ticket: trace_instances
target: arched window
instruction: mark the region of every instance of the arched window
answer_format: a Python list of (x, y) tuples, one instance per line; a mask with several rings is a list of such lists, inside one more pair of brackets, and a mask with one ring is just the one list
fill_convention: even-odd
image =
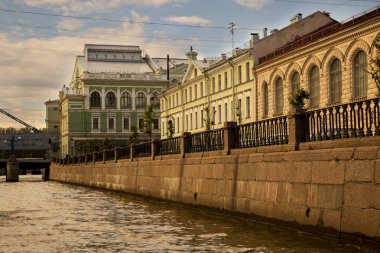
[(292, 75), (291, 82), (291, 93), (292, 95), (295, 94), (300, 87), (300, 76), (298, 72), (296, 72)]
[(341, 67), (341, 63), (339, 59), (334, 59), (331, 64), (329, 70), (329, 78), (330, 98), (330, 102), (333, 103), (339, 102), (341, 101), (342, 87), (342, 80), (341, 75), (342, 77)]
[(101, 101), (99, 92), (95, 91), (91, 93), (90, 102), (90, 107), (101, 107)]
[(314, 106), (319, 105), (320, 95), (319, 75), (319, 69), (315, 66), (313, 66), (310, 71), (309, 74), (309, 79), (310, 97), (310, 106)]
[(136, 101), (136, 107), (139, 108), (145, 108), (147, 103), (145, 94), (143, 92), (139, 92), (138, 94), (137, 92)]
[(264, 83), (263, 88), (263, 116), (266, 117), (268, 116), (269, 112), (269, 95), (268, 84), (266, 83)]
[(276, 114), (282, 114), (283, 112), (283, 107), (284, 103), (283, 96), (283, 80), (280, 78), (278, 78), (275, 84), (275, 88), (276, 104)]
[(106, 96), (106, 108), (116, 108), (116, 97), (114, 92), (108, 92)]
[(131, 108), (132, 106), (132, 100), (131, 96), (129, 92), (123, 92), (121, 96), (120, 101), (121, 108)]
[[(154, 106), (152, 107), (159, 108), (160, 104), (158, 94), (159, 93), (155, 92), (152, 95), (151, 100), (151, 104)], [(173, 107), (174, 105), (174, 95), (173, 97)]]
[(367, 91), (368, 83), (367, 76), (368, 76), (366, 71), (367, 67), (367, 56), (365, 52), (361, 50), (361, 51), (358, 52), (353, 61), (353, 97), (355, 98), (359, 98), (364, 97), (367, 95)]

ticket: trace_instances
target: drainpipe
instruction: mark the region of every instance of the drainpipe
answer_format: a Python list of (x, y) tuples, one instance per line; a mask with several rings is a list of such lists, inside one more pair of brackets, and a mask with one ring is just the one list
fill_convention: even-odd
[(254, 93), (255, 99), (255, 120), (257, 123), (258, 119), (258, 76), (256, 71), (254, 70), (253, 69), (253, 74), (255, 81), (255, 95)]
[(232, 69), (231, 81), (232, 91), (232, 97), (233, 105), (231, 109), (232, 110), (233, 118), (230, 120), (234, 120), (232, 121), (237, 122), (236, 117), (235, 108), (236, 104), (235, 91), (235, 67), (232, 62), (231, 64), (232, 59), (230, 58), (229, 57), (228, 62)]

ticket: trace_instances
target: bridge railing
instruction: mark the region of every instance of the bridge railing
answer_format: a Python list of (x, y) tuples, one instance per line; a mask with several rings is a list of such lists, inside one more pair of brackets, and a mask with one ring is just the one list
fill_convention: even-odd
[(180, 154), (181, 150), (180, 151), (180, 146), (181, 138), (179, 137), (174, 137), (176, 138), (172, 138), (164, 139), (157, 141), (157, 149), (156, 153), (161, 156), (163, 155)]
[(133, 146), (134, 152), (134, 157), (147, 157), (151, 156), (152, 152), (151, 154), (152, 147), (150, 146), (152, 146), (151, 142), (148, 142), (139, 144)]
[(189, 144), (188, 152), (190, 153), (199, 152), (210, 151), (223, 150), (224, 148), (224, 130), (222, 129), (218, 129), (214, 130), (211, 130), (198, 133), (192, 134), (189, 135), (189, 141), (188, 146)]

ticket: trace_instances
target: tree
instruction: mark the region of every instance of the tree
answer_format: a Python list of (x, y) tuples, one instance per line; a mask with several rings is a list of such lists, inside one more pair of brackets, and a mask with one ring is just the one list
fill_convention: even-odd
[(168, 121), (167, 128), (167, 134), (169, 138), (172, 138), (173, 135), (175, 130), (173, 122), (174, 119), (171, 117), (172, 118)]
[(214, 121), (211, 118), (210, 113), (210, 109), (208, 105), (204, 110), (205, 114), (205, 118), (203, 120), (205, 123), (206, 130), (210, 130), (213, 125), (214, 125)]
[(152, 128), (153, 122), (155, 115), (155, 114), (153, 111), (153, 105), (151, 104), (145, 108), (143, 119), (144, 119), (144, 133), (149, 134), (150, 138), (150, 142), (152, 139)]
[(378, 96), (380, 96), (380, 34), (378, 34), (374, 40), (373, 43), (373, 47), (376, 48), (377, 52), (377, 53), (376, 57), (371, 59), (370, 70), (368, 72), (372, 78), (375, 82), (378, 89), (377, 97)]
[(129, 139), (129, 144), (130, 146), (135, 145), (137, 144), (138, 136), (138, 130), (136, 126), (132, 126), (131, 129), (131, 133)]
[(108, 139), (109, 138), (105, 138), (103, 141), (103, 142), (100, 147), (101, 151), (106, 150), (113, 149), (115, 145), (113, 141)]
[(310, 95), (310, 93), (303, 88), (298, 88), (297, 91), (288, 98), (290, 105), (294, 108), (299, 109), (304, 107), (305, 103), (304, 99), (309, 99)]

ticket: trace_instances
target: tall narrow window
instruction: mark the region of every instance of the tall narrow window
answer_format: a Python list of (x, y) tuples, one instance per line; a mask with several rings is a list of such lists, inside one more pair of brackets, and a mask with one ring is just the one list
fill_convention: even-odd
[(123, 118), (123, 129), (125, 130), (129, 130), (130, 128), (130, 122), (129, 118)]
[(192, 113), (190, 113), (190, 130), (194, 129), (193, 128), (192, 120), (193, 121)]
[(197, 85), (195, 85), (194, 88), (194, 98), (196, 101), (197, 97)]
[(203, 111), (202, 109), (200, 113), (201, 121), (201, 127), (205, 126), (204, 125), (204, 120), (203, 116), (204, 118)]
[(361, 98), (367, 96), (368, 81), (367, 79), (368, 75), (366, 71), (367, 67), (367, 56), (365, 52), (363, 51), (359, 51), (355, 57), (353, 61), (353, 97), (356, 98)]
[(106, 108), (116, 108), (116, 97), (114, 92), (108, 92), (106, 96)]
[(121, 108), (131, 108), (132, 104), (132, 100), (131, 96), (129, 92), (123, 92), (121, 96), (120, 101)]
[(222, 90), (221, 83), (221, 75), (218, 75), (218, 91), (221, 91)]
[(188, 122), (189, 124), (188, 119), (188, 115), (186, 115), (186, 126), (185, 130), (188, 131)]
[(200, 96), (202, 99), (203, 95), (203, 82), (201, 82), (200, 85)]
[(228, 79), (227, 72), (224, 72), (224, 89), (227, 89), (228, 83)]
[(251, 108), (250, 101), (250, 97), (248, 97), (250, 96), (246, 97), (246, 111), (245, 109), (246, 113), (246, 118), (249, 118), (251, 116), (250, 113), (250, 106)]
[(319, 73), (319, 69), (315, 66), (314, 65), (310, 71), (309, 76), (310, 98), (310, 106), (315, 106), (319, 104), (320, 94)]
[(179, 100), (178, 93), (176, 93), (176, 105), (179, 106)]
[(177, 117), (177, 126), (176, 130), (177, 128), (177, 133), (179, 133), (180, 129), (179, 121), (179, 117)]
[(153, 129), (157, 130), (158, 128), (159, 130), (159, 119), (155, 118), (157, 119), (153, 119)]
[(239, 124), (240, 124), (242, 117), (242, 100), (240, 99), (238, 99), (237, 110), (237, 116)]
[(215, 77), (212, 77), (212, 93), (215, 93), (215, 87), (216, 89), (215, 84)]
[[(158, 94), (157, 92), (153, 92), (152, 96), (150, 100), (151, 100), (151, 103), (154, 108), (159, 108), (160, 105), (159, 100)], [(173, 106), (174, 104), (174, 94), (173, 96)]]
[(195, 112), (195, 129), (199, 128), (198, 127), (198, 112)]
[(222, 120), (222, 116), (221, 105), (218, 105), (218, 123), (221, 124)]
[(108, 118), (108, 130), (114, 130), (115, 128), (115, 119), (113, 118)]
[(342, 80), (341, 75), (342, 75), (341, 68), (341, 63), (339, 59), (334, 59), (336, 60), (333, 60), (330, 66), (329, 73), (330, 99), (329, 99), (331, 103), (334, 103), (342, 101), (341, 100)]
[(101, 106), (101, 101), (99, 92), (95, 91), (91, 93), (90, 104), (91, 107), (96, 107), (96, 108)]
[(283, 98), (283, 80), (280, 78), (278, 78), (275, 84), (275, 88), (276, 104), (276, 114), (282, 114), (283, 112), (284, 99)]
[(191, 103), (192, 99), (192, 87), (190, 87), (189, 90), (189, 98), (190, 96), (189, 100)]
[(187, 103), (187, 98), (188, 100), (187, 95), (187, 89), (185, 89), (184, 98), (184, 102)]
[(212, 115), (212, 120), (215, 124), (215, 117), (216, 111), (215, 107), (212, 107), (211, 115), (212, 113), (211, 117)]
[(292, 95), (295, 94), (300, 87), (300, 76), (298, 72), (296, 72), (292, 75), (291, 82), (291, 93)]
[(92, 129), (94, 130), (98, 130), (99, 128), (99, 118), (92, 118)]
[(137, 92), (136, 101), (136, 107), (139, 108), (145, 108), (146, 106), (146, 97), (144, 93), (143, 92), (139, 92), (138, 94)]
[(172, 102), (171, 104), (172, 100), (172, 98), (173, 97), (169, 96), (169, 109), (173, 108), (172, 107)]
[(227, 122), (228, 122), (228, 105), (226, 102), (224, 105), (224, 121)]
[(194, 77), (197, 77), (197, 69), (194, 69)]
[(263, 117), (267, 117), (269, 113), (269, 95), (268, 84), (266, 83), (264, 83), (263, 88)]
[(246, 64), (246, 81), (249, 81), (250, 79), (250, 65), (248, 61)]
[(144, 128), (144, 119), (143, 118), (139, 118), (138, 121), (139, 130), (142, 131)]
[(240, 66), (238, 66), (238, 84), (242, 83), (242, 67)]

